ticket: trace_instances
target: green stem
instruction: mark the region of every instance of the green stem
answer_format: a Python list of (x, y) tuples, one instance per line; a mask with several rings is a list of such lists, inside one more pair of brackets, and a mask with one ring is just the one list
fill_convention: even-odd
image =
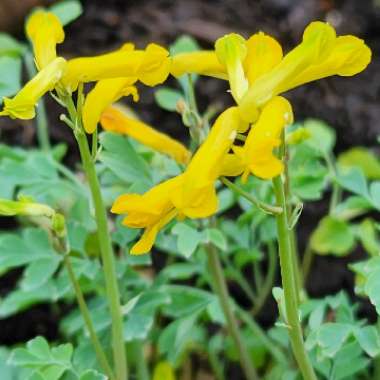
[(220, 179), (223, 184), (224, 184), (231, 189), (231, 190), (245, 198), (253, 204), (264, 211), (270, 214), (278, 214), (282, 213), (282, 208), (280, 207), (269, 205), (261, 201), (251, 194), (246, 192), (234, 183), (226, 178), (227, 177), (221, 177)]
[(98, 180), (94, 162), (92, 158), (88, 143), (87, 138), (81, 126), (81, 115), (77, 113), (76, 109), (71, 97), (66, 96), (62, 99), (66, 104), (71, 119), (76, 128), (74, 132), (78, 145), (84, 170), (89, 184), (95, 211), (95, 217), (97, 225), (97, 232), (102, 260), (104, 273), (107, 297), (111, 314), (112, 326), (112, 345), (115, 371), (117, 380), (128, 380), (128, 375), (126, 353), (123, 336), (123, 319), (120, 302), (120, 295), (117, 280), (116, 269), (113, 250), (108, 228), (106, 211), (104, 206), (99, 182)]
[(86, 326), (93, 346), (97, 357), (100, 364), (103, 369), (110, 380), (115, 380), (115, 377), (111, 368), (108, 362), (108, 360), (102, 348), (102, 346), (96, 333), (92, 321), (91, 316), (79, 284), (77, 280), (70, 260), (68, 254), (63, 255), (65, 265), (71, 282), (73, 286), (79, 308)]
[(207, 354), (208, 352), (208, 356), (209, 362), (211, 366), (213, 374), (214, 375), (216, 380), (226, 380), (224, 373), (224, 367), (223, 363), (220, 362), (217, 355), (212, 349), (208, 349)]
[[(45, 151), (50, 151), (51, 147), (50, 142), (48, 131), (48, 124), (45, 103), (43, 98), (41, 98), (38, 103), (38, 109), (36, 114), (37, 136), (38, 143), (41, 149)], [(27, 51), (24, 57), (24, 61), (29, 78), (34, 77), (37, 73), (36, 66), (35, 68), (34, 58), (30, 51)]]
[(143, 342), (141, 341), (136, 341), (135, 343), (134, 341), (134, 346), (136, 361), (136, 365), (137, 379), (140, 380), (149, 380), (150, 378), (149, 371), (144, 353), (144, 349)]
[(289, 361), (287, 357), (283, 353), (265, 333), (260, 326), (259, 326), (248, 312), (237, 306), (237, 312), (242, 320), (246, 323), (248, 327), (252, 330), (253, 333), (260, 341), (277, 362), (288, 366)]
[(292, 349), (298, 365), (305, 380), (315, 380), (317, 379), (304, 345), (302, 330), (299, 318), (297, 299), (297, 290), (295, 280), (293, 251), (292, 249), (290, 232), (288, 228), (288, 219), (284, 185), (281, 176), (277, 176), (273, 181), (275, 195), (277, 204), (283, 208), (283, 213), (276, 216), (279, 248), (282, 283), (284, 292), (286, 313), (288, 328)]
[[(291, 222), (292, 206), (290, 200), (290, 181), (288, 161), (289, 161), (289, 155), (286, 143), (285, 130), (284, 130), (281, 136), (282, 141), (281, 150), (282, 158), (284, 162), (284, 175), (285, 181), (284, 186), (284, 190), (286, 205), (288, 229)], [(297, 306), (300, 302), (301, 286), (302, 282), (303, 284), (299, 261), (297, 241), (296, 234), (296, 226), (292, 226), (294, 227), (290, 231), (290, 240), (292, 252), (292, 262), (295, 278), (295, 282), (297, 298)]]
[(266, 276), (255, 303), (253, 310), (253, 314), (254, 316), (258, 314), (263, 306), (267, 298), (270, 293), (274, 283), (276, 272), (277, 264), (275, 248), (273, 242), (268, 243), (268, 268)]
[(207, 247), (208, 265), (212, 278), (212, 286), (214, 291), (217, 295), (227, 323), (227, 327), (239, 353), (239, 359), (246, 377), (249, 380), (258, 380), (258, 376), (242, 340), (237, 321), (232, 309), (232, 305), (230, 301), (226, 282), (224, 276), (222, 267), (215, 246), (208, 244)]

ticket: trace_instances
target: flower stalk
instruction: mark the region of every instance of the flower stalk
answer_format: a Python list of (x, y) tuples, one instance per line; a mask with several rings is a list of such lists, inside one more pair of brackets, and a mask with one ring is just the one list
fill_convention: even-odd
[(246, 377), (249, 380), (258, 380), (259, 378), (249, 356), (241, 336), (236, 318), (232, 309), (232, 304), (230, 301), (227, 286), (224, 275), (222, 266), (218, 256), (218, 253), (215, 246), (210, 243), (207, 247), (208, 266), (212, 277), (212, 288), (217, 295), (224, 315), (226, 319), (228, 330), (234, 342), (239, 353), (240, 362)]
[(95, 167), (95, 164), (91, 154), (86, 136), (82, 128), (81, 123), (80, 106), (77, 110), (70, 96), (65, 96), (60, 100), (63, 100), (67, 108), (71, 120), (75, 127), (74, 134), (77, 141), (84, 170), (90, 189), (95, 212), (95, 216), (97, 227), (97, 232), (99, 241), (106, 287), (107, 298), (111, 315), (112, 325), (112, 345), (116, 380), (128, 380), (128, 371), (125, 346), (123, 336), (123, 321), (120, 302), (120, 295), (117, 280), (116, 269), (113, 250), (108, 229), (106, 210), (103, 203), (100, 186)]
[(281, 175), (273, 179), (274, 192), (278, 206), (283, 208), (283, 213), (276, 215), (280, 262), (282, 283), (285, 299), (285, 305), (288, 328), (292, 349), (298, 365), (305, 380), (317, 380), (313, 367), (307, 354), (303, 339), (302, 329), (299, 317), (297, 300), (298, 298), (295, 277), (294, 264), (295, 258), (293, 256), (294, 252), (292, 248), (291, 235), (288, 227), (287, 204), (285, 194), (285, 187)]

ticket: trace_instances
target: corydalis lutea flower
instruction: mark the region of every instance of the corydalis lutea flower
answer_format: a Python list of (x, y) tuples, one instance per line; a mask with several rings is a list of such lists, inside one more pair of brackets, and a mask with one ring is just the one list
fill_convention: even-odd
[[(229, 79), (231, 91), (241, 111), (241, 117), (251, 122), (255, 121), (259, 115), (259, 109), (273, 97), (300, 85), (325, 77), (334, 75), (349, 76), (355, 75), (365, 69), (371, 59), (371, 51), (362, 39), (349, 35), (337, 37), (334, 29), (329, 24), (321, 22), (312, 22), (304, 31), (302, 42), (296, 47), (283, 57), (281, 45), (273, 38), (261, 32), (252, 36), (247, 40), (236, 34), (227, 35), (216, 41), (214, 56), (211, 51), (204, 55), (204, 61), (195, 61), (188, 58), (192, 54), (200, 58), (200, 52), (186, 53), (183, 57), (179, 55), (173, 58), (171, 71), (173, 75), (179, 76), (185, 73), (196, 73)], [(217, 66), (215, 59), (220, 62)]]
[(103, 111), (100, 121), (104, 130), (121, 134), (126, 135), (138, 141), (142, 144), (151, 148), (172, 158), (177, 162), (183, 164), (187, 164), (190, 158), (191, 154), (189, 150), (184, 145), (165, 134), (160, 132), (139, 120), (133, 118), (127, 115), (122, 109), (115, 106), (110, 106)]
[(176, 217), (204, 218), (216, 213), (218, 206), (218, 201), (215, 187), (215, 183), (222, 169), (223, 159), (231, 147), (241, 123), (237, 107), (231, 107), (223, 112), (217, 119), (206, 139), (194, 155), (185, 171), (180, 175), (159, 184), (144, 194), (123, 194), (115, 202), (111, 211), (118, 214), (127, 214), (123, 221), (124, 225), (133, 228), (144, 228), (145, 230), (141, 238), (131, 249), (131, 254), (140, 254), (149, 252), (160, 229)]

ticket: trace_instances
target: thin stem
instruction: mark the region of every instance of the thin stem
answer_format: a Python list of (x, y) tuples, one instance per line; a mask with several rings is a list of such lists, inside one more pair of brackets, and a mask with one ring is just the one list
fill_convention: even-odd
[(235, 316), (232, 310), (232, 305), (230, 301), (226, 282), (224, 276), (222, 266), (215, 246), (211, 244), (207, 245), (208, 266), (212, 277), (212, 286), (214, 291), (217, 295), (227, 323), (227, 327), (239, 353), (239, 358), (246, 377), (249, 380), (258, 380), (258, 376), (243, 342)]
[[(41, 98), (38, 103), (38, 107), (36, 115), (37, 137), (38, 143), (41, 149), (45, 151), (50, 151), (51, 147), (50, 142), (48, 131), (48, 124), (45, 103), (43, 98)], [(24, 57), (24, 61), (29, 78), (34, 77), (37, 73), (35, 65), (33, 56), (30, 51), (27, 51)]]
[(341, 189), (339, 185), (336, 180), (337, 175), (337, 171), (332, 157), (330, 153), (324, 153), (324, 158), (329, 170), (332, 177), (332, 191), (330, 200), (329, 211), (329, 215), (333, 214), (334, 211), (341, 198)]
[(210, 365), (211, 365), (212, 371), (214, 375), (216, 380), (226, 380), (224, 373), (224, 367), (223, 363), (220, 362), (217, 355), (212, 349), (208, 349), (207, 354), (208, 352), (208, 357)]
[(265, 203), (261, 201), (251, 194), (246, 192), (234, 183), (226, 178), (227, 177), (221, 177), (220, 179), (223, 184), (224, 184), (231, 189), (231, 190), (245, 198), (253, 204), (264, 211), (270, 214), (278, 214), (282, 213), (282, 208), (277, 206), (273, 206)]
[(114, 255), (108, 228), (106, 211), (104, 206), (94, 161), (92, 159), (91, 154), (86, 136), (81, 127), (81, 114), (78, 115), (71, 97), (65, 97), (64, 100), (71, 118), (76, 127), (75, 134), (79, 149), (83, 166), (89, 185), (95, 212), (95, 217), (97, 225), (97, 232), (102, 260), (104, 273), (107, 297), (109, 304), (112, 322), (112, 345), (116, 378), (118, 380), (128, 380), (128, 371), (126, 357), (126, 353), (123, 336), (123, 319), (121, 310), (119, 289), (118, 287)]
[[(285, 129), (281, 136), (282, 141), (281, 150), (282, 158), (284, 162), (284, 179), (285, 177), (284, 190), (287, 213), (287, 217), (288, 229), (291, 223), (292, 207), (290, 200), (290, 181), (288, 161), (289, 161), (289, 153), (287, 148), (285, 134)], [(297, 306), (300, 302), (300, 295), (302, 280), (302, 275), (300, 269), (297, 241), (296, 234), (296, 225), (290, 231), (290, 238), (292, 253), (292, 261), (295, 277), (295, 282), (297, 298)]]
[(252, 330), (253, 334), (258, 338), (263, 345), (277, 362), (283, 364), (288, 364), (289, 360), (277, 346), (273, 342), (265, 333), (260, 326), (259, 326), (248, 312), (237, 306), (237, 312), (242, 320), (246, 323), (248, 327)]
[(115, 377), (111, 368), (108, 362), (108, 360), (102, 348), (102, 346), (96, 333), (92, 321), (91, 316), (79, 284), (77, 280), (70, 260), (68, 254), (63, 254), (64, 263), (74, 290), (79, 308), (88, 331), (90, 339), (94, 348), (96, 355), (101, 366), (110, 380), (114, 380)]
[(272, 289), (274, 283), (276, 272), (277, 266), (277, 262), (275, 248), (273, 242), (268, 242), (268, 268), (266, 276), (255, 303), (253, 310), (253, 315), (257, 315), (259, 313)]
[(136, 365), (137, 379), (140, 380), (149, 380), (150, 378), (149, 371), (146, 360), (144, 352), (144, 348), (143, 343), (142, 341), (137, 341), (133, 343), (136, 359)]
[(292, 249), (290, 233), (288, 227), (288, 222), (286, 202), (284, 185), (281, 176), (277, 176), (273, 181), (275, 195), (277, 204), (283, 208), (284, 212), (276, 216), (279, 248), (282, 283), (284, 292), (286, 313), (289, 334), (292, 348), (298, 365), (305, 380), (315, 380), (317, 379), (304, 345), (302, 330), (299, 318), (297, 300), (297, 290), (295, 282), (295, 275), (292, 255), (294, 254)]

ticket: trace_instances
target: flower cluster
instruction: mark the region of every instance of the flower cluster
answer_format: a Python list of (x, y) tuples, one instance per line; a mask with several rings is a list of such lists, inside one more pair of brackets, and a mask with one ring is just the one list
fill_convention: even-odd
[[(70, 60), (57, 56), (56, 45), (64, 41), (64, 31), (57, 17), (40, 9), (32, 15), (27, 24), (27, 34), (33, 45), (38, 73), (13, 99), (4, 98), (4, 108), (0, 115), (8, 115), (13, 118), (28, 119), (35, 117), (35, 107), (39, 99), (48, 91), (70, 94), (82, 83), (96, 82), (95, 86), (86, 96), (82, 111), (83, 128), (88, 133), (94, 133), (99, 121), (105, 130), (125, 134), (156, 150), (164, 153), (185, 166), (183, 173), (159, 184), (143, 194), (123, 194), (115, 202), (111, 211), (117, 214), (126, 214), (123, 222), (127, 227), (145, 229), (141, 238), (132, 248), (131, 253), (138, 254), (149, 252), (159, 231), (174, 218), (208, 218), (218, 210), (218, 201), (215, 185), (220, 176), (241, 176), (243, 183), (251, 174), (267, 180), (277, 176), (283, 171), (283, 164), (276, 154), (275, 148), (280, 146), (284, 128), (293, 122), (292, 106), (281, 94), (299, 85), (332, 75), (351, 76), (365, 69), (371, 58), (371, 51), (362, 40), (353, 36), (336, 36), (335, 30), (327, 23), (313, 22), (305, 29), (301, 43), (284, 56), (279, 43), (272, 37), (260, 32), (252, 36), (247, 40), (237, 34), (229, 34), (216, 41), (214, 50), (183, 53), (170, 57), (167, 49), (155, 44), (150, 44), (143, 50), (136, 49), (133, 44), (127, 43), (118, 50), (100, 56), (75, 58)], [(223, 111), (212, 126), (208, 135), (192, 156), (185, 146), (140, 121), (131, 118), (120, 108), (111, 105), (122, 97), (132, 95), (134, 102), (139, 100), (136, 82), (151, 86), (163, 83), (170, 74), (176, 77), (193, 73), (210, 76), (228, 81), (231, 93), (236, 105)], [(236, 143), (237, 133), (245, 134), (245, 141), (243, 145)]]

